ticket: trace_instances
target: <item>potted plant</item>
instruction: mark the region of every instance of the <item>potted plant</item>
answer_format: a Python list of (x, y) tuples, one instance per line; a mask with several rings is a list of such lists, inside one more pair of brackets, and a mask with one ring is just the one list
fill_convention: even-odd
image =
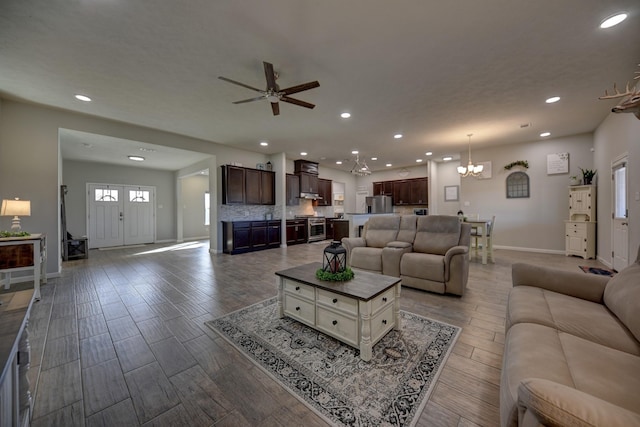
[(586, 185), (591, 185), (593, 179), (597, 172), (596, 170), (587, 169), (583, 169), (581, 167), (580, 169), (583, 175), (583, 184)]

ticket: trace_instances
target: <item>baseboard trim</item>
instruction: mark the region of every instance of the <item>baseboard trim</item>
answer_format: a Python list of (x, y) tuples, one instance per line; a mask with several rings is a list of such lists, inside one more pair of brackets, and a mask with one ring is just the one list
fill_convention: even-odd
[(542, 253), (551, 254), (564, 255), (566, 251), (562, 250), (543, 249), (537, 248), (514, 247), (510, 246), (494, 245), (494, 249), (500, 249), (517, 251), (526, 252)]

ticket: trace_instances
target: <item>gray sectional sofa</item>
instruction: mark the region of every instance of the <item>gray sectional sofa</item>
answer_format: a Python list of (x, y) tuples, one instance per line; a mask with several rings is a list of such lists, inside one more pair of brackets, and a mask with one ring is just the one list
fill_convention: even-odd
[(500, 411), (502, 427), (515, 426), (640, 426), (640, 249), (637, 261), (611, 278), (579, 272), (570, 272), (523, 264), (513, 264), (513, 288), (510, 292), (507, 309), (506, 336), (500, 390)]
[(364, 226), (362, 237), (356, 238), (343, 238), (342, 243), (347, 251), (347, 264), (352, 268), (361, 269), (402, 278), (402, 285), (433, 292), (463, 295), (468, 278), (469, 260), (468, 254), (469, 250), (471, 225), (460, 222), (456, 216), (433, 215), (425, 216), (406, 215), (402, 216), (389, 216), (371, 217)]

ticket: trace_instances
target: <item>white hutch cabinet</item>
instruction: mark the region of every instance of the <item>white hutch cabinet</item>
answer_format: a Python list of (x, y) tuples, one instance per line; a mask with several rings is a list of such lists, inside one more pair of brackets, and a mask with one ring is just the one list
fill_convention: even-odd
[(572, 255), (580, 256), (586, 259), (595, 258), (596, 254), (596, 187), (591, 185), (569, 186), (569, 220), (565, 222), (565, 252), (567, 256)]

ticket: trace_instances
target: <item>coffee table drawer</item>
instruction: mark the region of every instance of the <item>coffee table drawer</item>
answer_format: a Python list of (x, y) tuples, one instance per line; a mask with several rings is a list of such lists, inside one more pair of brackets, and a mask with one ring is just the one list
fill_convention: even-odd
[(286, 279), (284, 279), (284, 290), (289, 293), (297, 295), (313, 300), (315, 299), (315, 292), (314, 287), (298, 282)]
[(317, 292), (318, 292), (317, 297), (318, 304), (325, 305), (332, 308), (351, 314), (356, 315), (358, 314), (358, 300), (341, 295), (328, 291), (322, 289), (318, 289)]
[(394, 317), (394, 308), (392, 304), (390, 304), (382, 311), (376, 315), (372, 317), (371, 326), (371, 330), (372, 342), (375, 343), (381, 338), (390, 330), (394, 327), (395, 318)]
[(393, 287), (386, 291), (372, 300), (371, 304), (372, 306), (372, 313), (375, 313), (381, 308), (387, 304), (394, 301), (395, 295), (394, 296), (395, 291), (395, 287)]
[(285, 294), (284, 299), (284, 310), (285, 314), (302, 322), (313, 326), (315, 322), (315, 304), (308, 301), (289, 294)]
[(358, 341), (358, 321), (357, 317), (353, 317), (319, 306), (317, 310), (316, 328), (340, 340), (357, 348), (359, 344)]

